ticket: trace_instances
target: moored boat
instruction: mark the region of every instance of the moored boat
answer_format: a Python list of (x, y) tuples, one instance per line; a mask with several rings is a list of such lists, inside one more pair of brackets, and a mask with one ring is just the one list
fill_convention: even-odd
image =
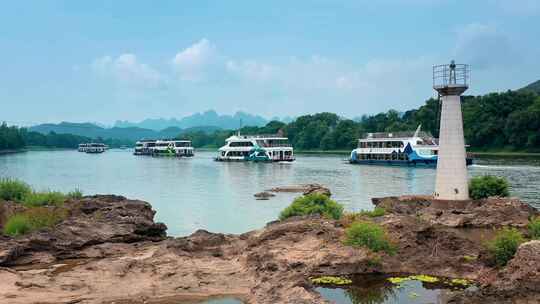
[(136, 142), (134, 153), (136, 155), (166, 156), (186, 157), (190, 157), (194, 156), (194, 149), (190, 140), (141, 140)]
[(288, 138), (278, 135), (239, 135), (234, 135), (226, 139), (226, 144), (219, 149), (216, 161), (250, 161), (261, 162), (294, 161), (294, 154), (292, 145), (288, 142)]
[(157, 156), (167, 156), (186, 157), (190, 157), (194, 156), (194, 150), (192, 144), (190, 140), (156, 140), (152, 155)]
[(135, 145), (134, 151), (134, 155), (151, 155), (155, 146), (156, 140), (150, 139), (142, 139), (144, 140), (137, 141)]
[[(420, 125), (415, 132), (409, 132), (369, 133), (363, 138), (359, 140), (358, 148), (352, 151), (348, 162), (356, 164), (393, 165), (418, 166), (435, 167), (437, 163), (438, 153), (439, 147), (437, 139), (427, 132), (420, 131)], [(466, 161), (467, 165), (471, 165), (473, 160), (467, 156)]]
[(101, 143), (89, 143), (86, 148), (84, 152), (92, 154), (102, 153), (106, 151), (108, 147), (105, 144)]

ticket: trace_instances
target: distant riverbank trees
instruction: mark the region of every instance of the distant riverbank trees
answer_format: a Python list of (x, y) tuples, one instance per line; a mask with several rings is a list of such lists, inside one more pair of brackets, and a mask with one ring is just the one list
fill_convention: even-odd
[[(244, 127), (240, 130), (242, 134), (274, 134), (279, 133), (289, 138), (294, 147), (300, 150), (350, 150), (356, 147), (358, 138), (369, 132), (383, 132), (414, 131), (421, 123), (422, 129), (438, 137), (440, 112), (439, 100), (431, 98), (418, 108), (401, 113), (395, 110), (373, 115), (366, 115), (353, 120), (344, 118), (328, 112), (300, 116), (288, 124), (274, 120), (262, 127)], [(462, 105), (465, 139), (471, 150), (482, 151), (515, 151), (540, 152), (540, 96), (530, 90), (521, 90), (489, 94), (481, 96), (463, 96)], [(112, 147), (118, 147), (124, 145), (132, 146), (134, 142), (127, 140), (91, 138), (67, 134), (57, 134), (52, 132), (46, 135), (34, 132), (29, 132), (25, 129), (1, 124), (0, 129), (0, 150), (19, 149), (28, 146), (36, 146), (66, 148), (76, 148), (79, 143), (92, 141), (104, 143)], [(216, 148), (223, 145), (226, 138), (236, 133), (236, 130), (219, 130), (212, 132), (200, 130), (181, 134), (177, 137), (191, 139), (194, 147)]]
[[(276, 121), (272, 121), (263, 127), (245, 127), (240, 130), (242, 134), (274, 134), (279, 132), (288, 137), (295, 148), (302, 150), (349, 150), (356, 147), (358, 138), (369, 132), (382, 132), (413, 131), (421, 124), (423, 130), (429, 132), (438, 137), (439, 129), (440, 107), (438, 99), (430, 98), (421, 107), (401, 113), (394, 110), (374, 115), (366, 115), (354, 120), (344, 118), (332, 113), (322, 113), (301, 116), (288, 124)], [(508, 91), (501, 93), (493, 93), (481, 96), (464, 96), (462, 104), (465, 137), (468, 145), (474, 150), (500, 150), (540, 152), (540, 97), (533, 92), (523, 91)], [(213, 133), (198, 132), (183, 134), (182, 137), (191, 139), (195, 147), (218, 147), (223, 145), (225, 139), (236, 132), (231, 130), (225, 131), (221, 130)]]
[(5, 123), (0, 124), (0, 151), (15, 151), (31, 147), (60, 148), (68, 148), (72, 149), (77, 148), (80, 143), (91, 142), (99, 142), (104, 143), (112, 147), (117, 147), (123, 145), (132, 145), (132, 142), (123, 140), (109, 139), (104, 140), (100, 138), (92, 139), (88, 137), (69, 134), (59, 134), (52, 132), (48, 134), (43, 134), (36, 132), (31, 132), (24, 128), (20, 128), (16, 126), (9, 126)]

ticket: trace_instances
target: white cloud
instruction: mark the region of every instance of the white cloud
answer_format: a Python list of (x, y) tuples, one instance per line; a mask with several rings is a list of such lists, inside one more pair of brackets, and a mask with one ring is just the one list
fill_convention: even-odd
[(92, 69), (101, 76), (111, 78), (121, 84), (131, 86), (154, 87), (158, 86), (163, 83), (164, 79), (162, 75), (156, 70), (147, 65), (138, 62), (136, 55), (128, 53), (119, 55), (116, 59), (110, 56), (106, 56), (96, 59), (92, 64)]
[(175, 69), (179, 74), (182, 80), (198, 81), (203, 79), (206, 67), (215, 61), (217, 57), (217, 52), (215, 47), (206, 39), (204, 38), (176, 54), (172, 61), (172, 63)]
[(261, 82), (268, 81), (278, 76), (279, 69), (273, 65), (259, 62), (252, 60), (238, 61), (232, 60), (226, 61), (226, 67), (227, 71), (242, 78), (242, 79), (247, 80)]

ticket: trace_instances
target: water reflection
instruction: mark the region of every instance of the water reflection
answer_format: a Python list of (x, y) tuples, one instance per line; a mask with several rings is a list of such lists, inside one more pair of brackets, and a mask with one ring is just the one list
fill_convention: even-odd
[(334, 288), (320, 287), (316, 289), (325, 299), (330, 300), (338, 304), (402, 304), (425, 303), (442, 304), (447, 303), (449, 293), (451, 288), (442, 284), (424, 283), (417, 281), (408, 281), (398, 286), (387, 281), (388, 276), (384, 275), (371, 275), (360, 275), (352, 277), (353, 285), (341, 288)]

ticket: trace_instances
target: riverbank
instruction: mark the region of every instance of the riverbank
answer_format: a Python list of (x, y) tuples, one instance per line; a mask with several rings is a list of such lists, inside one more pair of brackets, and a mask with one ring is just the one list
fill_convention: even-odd
[(7, 150), (0, 150), (0, 155), (12, 154), (16, 153), (20, 153), (28, 151), (27, 149), (11, 149)]
[(477, 237), (478, 230), (486, 233), (496, 227), (513, 227), (524, 230), (529, 217), (538, 215), (538, 211), (515, 199), (496, 199), (455, 203), (434, 201), (425, 196), (375, 198), (373, 203), (388, 210), (385, 215), (374, 218), (363, 218), (384, 228), (395, 245), (397, 254), (376, 253), (364, 248), (354, 248), (343, 244), (347, 222), (316, 217), (301, 217), (270, 223), (264, 228), (237, 235), (216, 233), (199, 230), (187, 237), (172, 238), (165, 236), (166, 226), (152, 220), (155, 213), (147, 202), (109, 195), (105, 196), (90, 196), (66, 202), (70, 216), (53, 228), (18, 237), (0, 236), (0, 303), (165, 303), (169, 299), (181, 299), (232, 296), (249, 303), (328, 303), (316, 290), (317, 285), (309, 278), (329, 275), (336, 276), (376, 273), (408, 273), (469, 280), (475, 284), (475, 289), (454, 291), (449, 303), (510, 303), (514, 301), (540, 301), (540, 254), (539, 241), (524, 243), (508, 266), (499, 268), (491, 265), (483, 243)]

